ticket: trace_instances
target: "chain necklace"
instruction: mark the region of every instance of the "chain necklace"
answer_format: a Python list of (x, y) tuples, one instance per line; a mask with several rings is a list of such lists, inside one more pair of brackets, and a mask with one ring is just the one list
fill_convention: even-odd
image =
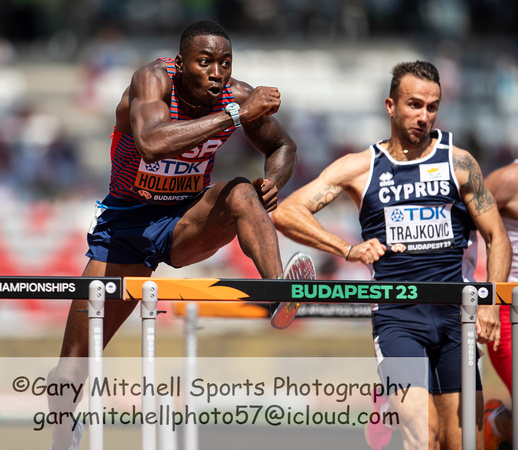
[(416, 153), (422, 152), (421, 153), (425, 152), (428, 147), (428, 145), (424, 150), (420, 149), (416, 149), (412, 150), (406, 149), (396, 148), (392, 147), (389, 140), (388, 147), (389, 154), (393, 149), (398, 153), (406, 155)]
[(194, 109), (197, 109), (202, 107), (202, 105), (194, 105), (188, 102), (180, 96), (178, 89), (176, 89), (176, 94), (180, 100), (184, 102), (185, 104)]
[(403, 150), (399, 149), (398, 148), (398, 152), (401, 153), (405, 154), (406, 156), (406, 154), (420, 151), (421, 150), (415, 150), (401, 149)]

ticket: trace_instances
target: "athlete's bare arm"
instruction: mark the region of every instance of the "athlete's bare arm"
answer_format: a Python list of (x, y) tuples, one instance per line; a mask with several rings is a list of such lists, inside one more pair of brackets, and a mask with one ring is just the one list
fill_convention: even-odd
[[(158, 60), (139, 69), (134, 73), (130, 85), (123, 95), (116, 112), (116, 129), (122, 132), (133, 134), (137, 147), (144, 161), (150, 163), (166, 158), (172, 158), (180, 155), (190, 150), (233, 125), (232, 119), (226, 112), (222, 111), (215, 114), (205, 115), (190, 121), (170, 121), (170, 111), (171, 81), (163, 61)], [(281, 101), (273, 95), (267, 96), (262, 94), (263, 88), (258, 88), (257, 92), (253, 91), (245, 101), (246, 107), (240, 118), (242, 123), (252, 121), (266, 113), (272, 114), (277, 111)]]
[[(133, 134), (136, 145), (144, 161), (150, 163), (163, 159), (176, 157), (194, 148), (224, 130), (232, 126), (232, 121), (229, 115), (223, 111), (217, 114), (207, 115), (191, 121), (171, 121), (170, 110), (171, 80), (162, 61), (157, 61), (137, 70), (133, 76), (130, 85), (117, 109), (117, 117), (116, 128), (120, 131)], [(123, 129), (123, 125), (130, 125), (130, 129)]]
[(458, 148), (454, 148), (453, 158), (455, 171), (460, 187), (461, 195), (476, 226), (486, 243), (488, 259), (488, 282), (502, 282), (507, 280), (511, 261), (511, 247), (507, 233), (500, 217), (495, 199), (485, 187), (483, 177), (479, 166), (475, 159), (467, 152)]
[(486, 187), (491, 193), (495, 199), (498, 208), (502, 216), (514, 219), (518, 219), (518, 163), (511, 163), (511, 164), (496, 170), (486, 177), (485, 182)]
[[(510, 268), (512, 251), (507, 233), (500, 217), (495, 200), (489, 191), (485, 188), (483, 177), (479, 166), (475, 159), (466, 151), (453, 147), (453, 161), (455, 173), (458, 181), (462, 198), (478, 230), (485, 241), (487, 256), (487, 280), (491, 282), (506, 282)], [(497, 308), (487, 307), (479, 307), (478, 316), (478, 324), (479, 342), (484, 343), (494, 341), (495, 348), (499, 346), (500, 334), (500, 326)]]
[[(252, 145), (265, 156), (264, 173), (266, 177), (255, 179), (253, 183), (260, 198), (267, 211), (272, 212), (277, 206), (278, 192), (289, 180), (296, 164), (296, 144), (272, 115), (280, 108), (280, 93), (277, 88), (261, 86), (255, 89), (243, 82), (232, 79), (231, 84), (235, 101), (240, 104), (240, 119), (245, 118), (242, 124), (245, 135)], [(258, 102), (266, 107), (271, 105), (271, 108), (257, 117), (254, 106)], [(256, 117), (249, 121), (248, 117)]]
[(348, 256), (349, 261), (360, 261), (365, 264), (371, 263), (378, 260), (385, 252), (385, 246), (381, 245), (376, 238), (356, 245), (349, 251), (350, 244), (339, 237), (325, 230), (313, 215), (334, 201), (344, 190), (359, 207), (361, 196), (368, 175), (370, 160), (370, 154), (368, 150), (360, 153), (347, 155), (334, 162), (329, 166), (314, 180), (292, 194), (282, 202), (271, 217), (278, 230), (291, 239), (302, 244), (343, 257)]

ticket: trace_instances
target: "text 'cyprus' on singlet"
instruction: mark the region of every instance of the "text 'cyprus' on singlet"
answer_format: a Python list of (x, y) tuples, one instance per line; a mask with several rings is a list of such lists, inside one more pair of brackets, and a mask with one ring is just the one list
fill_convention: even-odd
[(378, 143), (369, 147), (372, 153), (369, 179), (363, 194), (360, 214), (363, 240), (376, 238), (388, 248), (386, 254), (373, 265), (374, 271), (373, 276), (376, 280), (411, 281), (444, 281), (461, 282), (474, 270), (476, 247), (469, 252), (465, 251), (476, 239), (475, 226), (460, 196), (458, 183), (455, 176), (453, 165), (451, 133), (433, 129), (432, 136), (436, 141), (432, 152), (422, 159), (410, 161), (397, 161)]
[[(110, 192), (115, 198), (140, 202), (158, 204), (171, 204), (197, 196), (201, 192), (210, 185), (210, 177), (214, 166), (215, 154), (218, 149), (230, 136), (235, 131), (235, 127), (231, 127), (178, 157), (165, 159), (151, 164), (144, 163), (137, 149), (132, 135), (115, 130), (112, 135), (111, 158), (112, 163), (110, 185)], [(166, 64), (172, 85), (170, 109), (171, 121), (184, 120), (193, 120), (179, 109), (174, 82), (176, 71), (173, 58), (159, 58)], [(221, 97), (210, 114), (216, 113), (223, 110), (227, 104), (233, 102), (233, 96), (229, 83), (225, 88)]]

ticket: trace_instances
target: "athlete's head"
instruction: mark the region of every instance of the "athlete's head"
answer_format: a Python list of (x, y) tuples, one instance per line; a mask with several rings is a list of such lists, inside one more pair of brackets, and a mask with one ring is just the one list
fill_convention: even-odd
[(187, 52), (194, 39), (198, 36), (219, 36), (225, 38), (230, 42), (230, 39), (226, 31), (217, 23), (207, 20), (202, 20), (190, 24), (183, 32), (180, 39), (179, 51), (182, 55)]
[(441, 99), (441, 91), (438, 71), (432, 64), (419, 61), (411, 63), (401, 63), (394, 67), (390, 95), (385, 101), (386, 109), (391, 119), (392, 134), (406, 150), (426, 145), (430, 142), (430, 133), (436, 120)]
[(177, 72), (175, 82), (178, 94), (182, 99), (195, 107), (213, 107), (219, 100), (231, 78), (232, 68), (232, 48), (230, 40), (224, 29), (216, 23), (204, 20), (189, 25), (182, 34), (180, 41), (180, 51), (176, 58), (175, 63)]
[(436, 67), (431, 63), (418, 60), (414, 62), (403, 62), (396, 65), (392, 71), (393, 76), (390, 88), (390, 97), (395, 100), (398, 93), (398, 89), (404, 76), (411, 75), (420, 79), (430, 81), (436, 83), (440, 87), (440, 80), (439, 73)]

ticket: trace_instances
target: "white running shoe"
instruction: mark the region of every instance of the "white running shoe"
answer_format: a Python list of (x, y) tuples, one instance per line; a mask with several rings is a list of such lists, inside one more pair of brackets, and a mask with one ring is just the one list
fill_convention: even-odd
[[(283, 273), (282, 279), (303, 280), (316, 280), (316, 274), (314, 264), (310, 256), (302, 252), (298, 252), (290, 259)], [(287, 328), (293, 321), (301, 304), (298, 302), (281, 302), (271, 316), (271, 324), (274, 328), (281, 329)]]

